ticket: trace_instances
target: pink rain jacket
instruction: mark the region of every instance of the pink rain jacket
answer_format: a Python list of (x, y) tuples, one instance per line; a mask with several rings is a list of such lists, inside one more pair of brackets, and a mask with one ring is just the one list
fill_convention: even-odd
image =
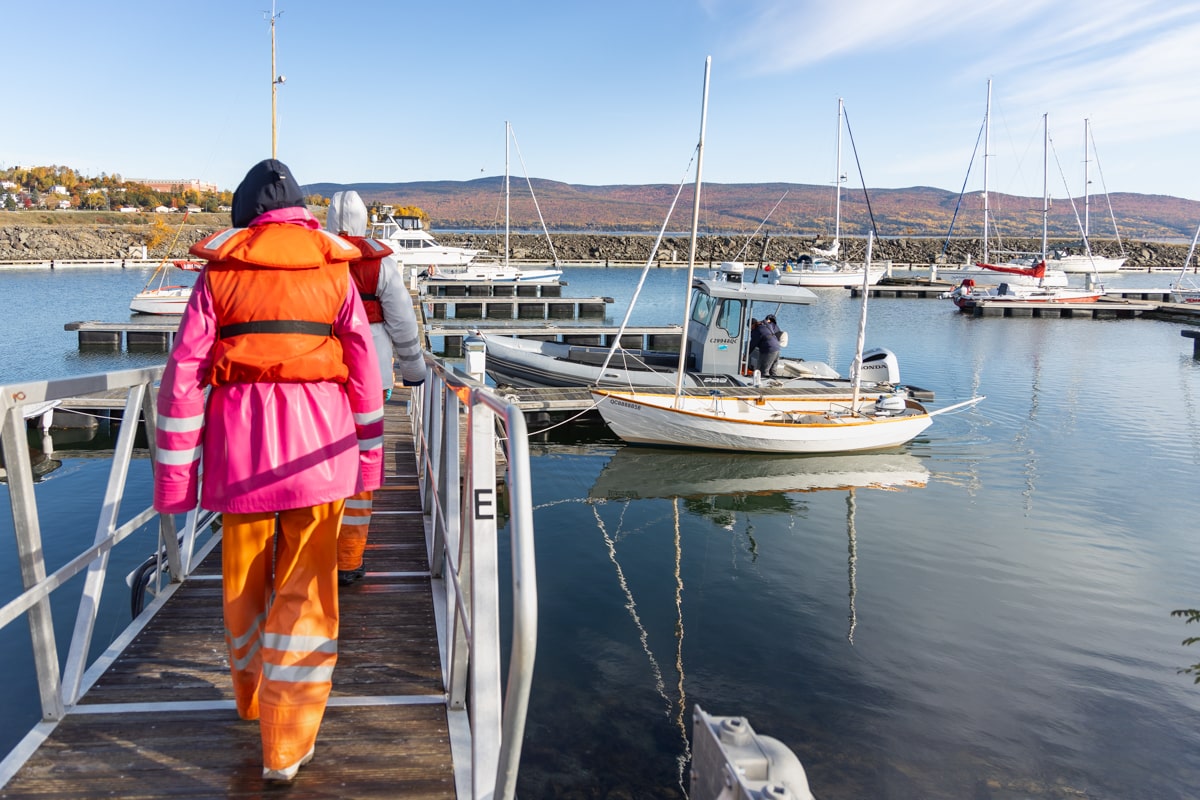
[[(219, 324), (203, 274), (194, 287), (163, 376), (157, 402), (159, 421), (156, 438), (154, 507), (161, 513), (183, 513), (196, 507), (198, 492), (203, 509), (234, 513), (268, 512), (323, 504), (381, 486), (383, 430), (382, 389), (370, 327), (353, 281), (349, 281), (346, 300), (333, 324), (333, 335), (340, 341), (350, 378), (344, 383), (236, 383), (209, 388), (206, 407), (204, 378), (209, 372)], [(300, 224), (313, 230), (313, 236), (325, 236), (314, 217), (297, 209), (281, 209), (255, 218), (250, 227), (262, 224)], [(200, 478), (201, 452), (203, 456), (203, 483)], [(276, 254), (263, 254), (265, 264)]]

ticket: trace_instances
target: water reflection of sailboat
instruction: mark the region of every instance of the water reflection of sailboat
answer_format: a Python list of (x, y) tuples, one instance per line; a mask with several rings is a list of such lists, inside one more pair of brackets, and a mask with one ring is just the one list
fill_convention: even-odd
[(823, 456), (768, 456), (757, 454), (687, 451), (638, 447), (617, 448), (588, 493), (591, 499), (638, 499), (743, 494), (766, 495), (859, 487), (886, 489), (925, 486), (930, 474), (921, 459), (906, 452)]

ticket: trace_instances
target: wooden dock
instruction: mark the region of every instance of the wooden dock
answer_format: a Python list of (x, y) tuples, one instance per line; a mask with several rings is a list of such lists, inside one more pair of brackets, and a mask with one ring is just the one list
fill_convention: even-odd
[(222, 624), (219, 547), (209, 554), (197, 572), (142, 629), (130, 632), (124, 650), (0, 792), (0, 798), (70, 798), (258, 797), (278, 791), (304, 797), (450, 799), (456, 796), (424, 523), (405, 390), (398, 390), (386, 407), (386, 485), (376, 493), (365, 580), (341, 592), (339, 653), (330, 701), (317, 742), (315, 758), (290, 787), (263, 784), (259, 724), (238, 719), (234, 706)]
[(979, 317), (1118, 319), (1135, 318), (1157, 310), (1163, 304), (1110, 298), (1105, 297), (1096, 302), (1046, 302), (1010, 301), (988, 298), (978, 299), (964, 304), (959, 309), (964, 313)]
[(463, 318), (484, 319), (574, 319), (604, 316), (608, 305), (615, 301), (610, 297), (515, 297), (475, 296), (460, 297), (442, 296), (423, 296), (421, 301), (427, 319)]

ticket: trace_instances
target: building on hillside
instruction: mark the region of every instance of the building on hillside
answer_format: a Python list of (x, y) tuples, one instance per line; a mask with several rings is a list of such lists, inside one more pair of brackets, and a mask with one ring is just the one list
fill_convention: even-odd
[(178, 194), (189, 191), (217, 193), (218, 189), (217, 185), (213, 183), (203, 182), (196, 178), (186, 179), (153, 179), (131, 178), (126, 181), (142, 184), (157, 192), (161, 192)]

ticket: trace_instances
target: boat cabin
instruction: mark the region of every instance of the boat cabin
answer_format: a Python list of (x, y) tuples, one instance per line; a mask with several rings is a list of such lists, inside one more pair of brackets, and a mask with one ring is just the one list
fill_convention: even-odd
[(745, 373), (746, 353), (750, 335), (749, 325), (751, 318), (762, 318), (770, 314), (777, 314), (783, 305), (809, 305), (817, 299), (817, 295), (803, 287), (713, 279), (698, 279), (693, 284), (687, 335), (687, 347), (697, 373), (741, 375)]

